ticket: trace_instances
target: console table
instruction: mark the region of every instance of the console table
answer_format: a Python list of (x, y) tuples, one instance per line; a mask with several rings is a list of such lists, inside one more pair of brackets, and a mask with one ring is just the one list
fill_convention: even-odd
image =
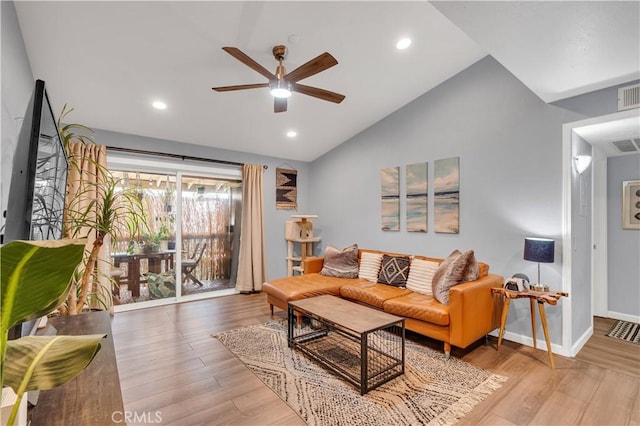
[(42, 330), (38, 331), (37, 335), (68, 335), (107, 334), (101, 343), (101, 348), (87, 368), (69, 382), (57, 388), (40, 392), (37, 404), (27, 413), (31, 425), (58, 425), (73, 426), (122, 424), (124, 409), (109, 316), (108, 311), (100, 311), (71, 316), (65, 316), (50, 318), (46, 327)]

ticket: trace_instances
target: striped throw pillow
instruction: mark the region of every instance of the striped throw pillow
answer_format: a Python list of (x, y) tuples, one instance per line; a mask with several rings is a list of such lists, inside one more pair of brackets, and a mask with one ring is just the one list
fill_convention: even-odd
[(358, 278), (365, 279), (372, 282), (377, 282), (382, 259), (382, 254), (380, 253), (362, 252), (360, 262), (358, 274)]
[(430, 261), (419, 259), (413, 259), (410, 266), (408, 280), (407, 278), (406, 288), (415, 292), (427, 295), (433, 295), (432, 288), (432, 279), (439, 266), (439, 262)]

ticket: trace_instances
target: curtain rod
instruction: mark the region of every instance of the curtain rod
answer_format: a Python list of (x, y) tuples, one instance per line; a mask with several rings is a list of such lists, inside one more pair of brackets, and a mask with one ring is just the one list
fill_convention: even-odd
[[(191, 160), (215, 163), (238, 166), (242, 166), (246, 163), (235, 162), (231, 161), (206, 158), (183, 155), (167, 153), (149, 151), (130, 148), (117, 147), (107, 146), (106, 148), (107, 150), (123, 152), (129, 153), (149, 155), (160, 156), (179, 159), (183, 160)], [(263, 167), (264, 169), (268, 169), (268, 165), (264, 164)]]

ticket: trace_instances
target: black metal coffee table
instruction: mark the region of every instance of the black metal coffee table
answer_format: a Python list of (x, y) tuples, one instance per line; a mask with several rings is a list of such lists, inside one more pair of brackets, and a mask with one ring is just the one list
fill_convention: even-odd
[(302, 351), (359, 388), (362, 395), (404, 373), (405, 349), (405, 319), (332, 296), (324, 295), (288, 303), (288, 345)]

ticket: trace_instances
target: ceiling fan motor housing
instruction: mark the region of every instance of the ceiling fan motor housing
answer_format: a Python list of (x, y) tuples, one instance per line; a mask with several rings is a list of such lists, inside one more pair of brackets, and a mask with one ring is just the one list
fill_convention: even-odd
[(282, 45), (278, 45), (273, 48), (272, 52), (276, 60), (280, 61), (286, 58), (287, 53), (287, 49), (286, 46)]

